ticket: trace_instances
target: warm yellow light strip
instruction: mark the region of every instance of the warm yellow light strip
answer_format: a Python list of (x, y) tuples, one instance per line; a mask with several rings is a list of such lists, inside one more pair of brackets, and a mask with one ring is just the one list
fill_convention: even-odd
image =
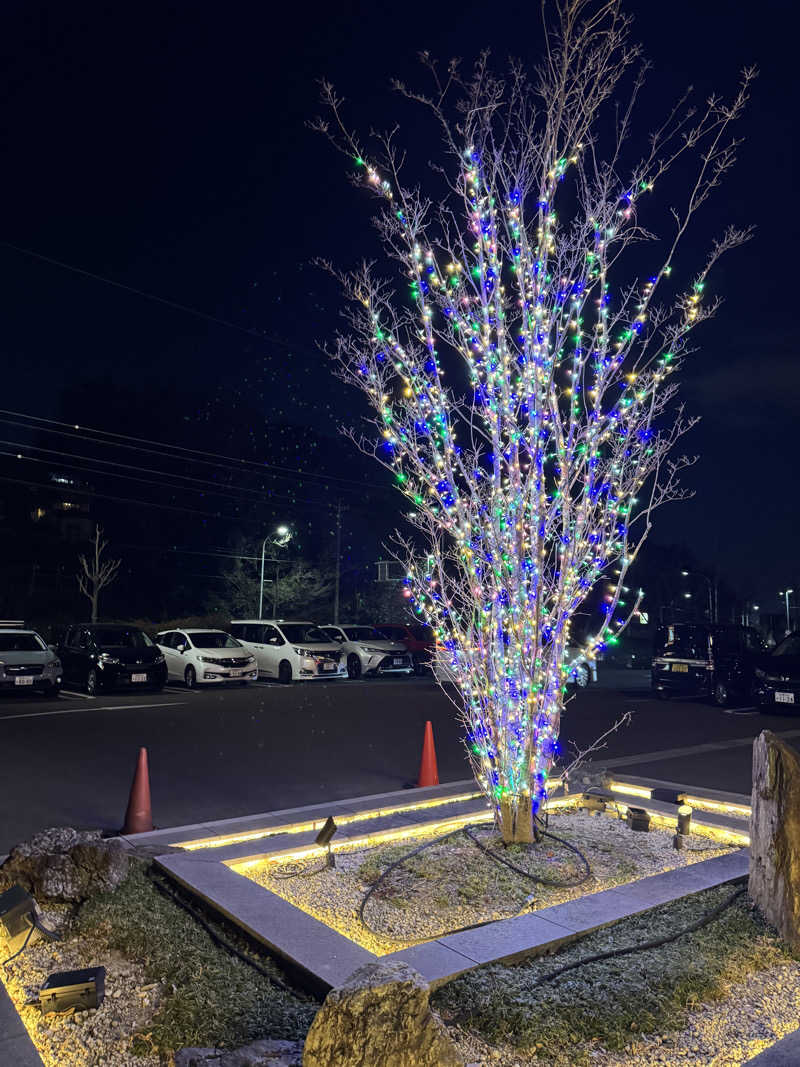
[[(692, 825), (692, 834), (722, 843), (747, 847), (750, 843), (750, 838), (748, 833), (731, 829), (725, 827), (702, 823), (693, 818)], [(673, 830), (677, 830), (677, 816), (668, 815), (660, 812), (655, 812), (645, 807), (651, 818), (652, 823), (663, 828)], [(616, 807), (621, 814), (626, 814), (629, 806), (620, 802)], [(608, 810), (605, 814), (612, 814)]]
[[(331, 844), (331, 850), (335, 852), (366, 845), (376, 845), (406, 838), (419, 837), (438, 832), (444, 833), (478, 822), (491, 822), (495, 818), (492, 809), (487, 811), (467, 814), (424, 824), (410, 825), (356, 837), (334, 840)], [(229, 861), (225, 864), (237, 872), (266, 863), (278, 863), (324, 855), (327, 850), (322, 846), (312, 844), (300, 849), (274, 851), (266, 855), (243, 861)]]
[(751, 814), (751, 806), (749, 805), (718, 801), (683, 793), (679, 797), (680, 801), (689, 805), (694, 809), (749, 818)]
[[(325, 816), (314, 820), (265, 828), (223, 836), (215, 836), (183, 842), (178, 842), (173, 846), (189, 851), (210, 848), (214, 848), (256, 840), (287, 833), (294, 834), (308, 832), (321, 829), (328, 817)], [(478, 798), (483, 795), (482, 791), (477, 790), (473, 792), (368, 810), (346, 815), (337, 815), (334, 820), (340, 826), (371, 819), (409, 812), (425, 810)]]
[(647, 799), (651, 799), (652, 795), (652, 790), (646, 787), (621, 782), (611, 781), (608, 787), (612, 792)]

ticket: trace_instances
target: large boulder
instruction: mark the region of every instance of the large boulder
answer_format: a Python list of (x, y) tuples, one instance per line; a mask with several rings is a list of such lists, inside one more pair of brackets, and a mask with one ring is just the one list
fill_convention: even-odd
[(342, 986), (331, 991), (316, 1016), (306, 1038), (302, 1067), (449, 1067), (463, 1067), (463, 1061), (443, 1024), (432, 1012), (429, 1005), (430, 987), (423, 977), (409, 966), (401, 962), (383, 963), (369, 963), (355, 971)]
[(763, 731), (753, 745), (752, 808), (750, 827), (750, 851), (749, 894), (764, 916), (776, 929), (789, 946), (800, 951), (800, 754), (770, 731)]
[(21, 884), (39, 901), (46, 899), (74, 902), (80, 902), (97, 893), (108, 891), (120, 884), (128, 873), (129, 857), (122, 843), (117, 839), (103, 840), (100, 831), (79, 831), (69, 828), (53, 828), (44, 831), (15, 847), (0, 868), (0, 892), (16, 883)]

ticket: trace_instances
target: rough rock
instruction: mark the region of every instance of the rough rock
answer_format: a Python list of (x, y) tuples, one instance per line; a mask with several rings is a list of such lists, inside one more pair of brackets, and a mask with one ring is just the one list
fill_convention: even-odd
[(14, 847), (0, 869), (0, 892), (17, 882), (25, 887), (38, 900), (46, 899), (79, 902), (94, 894), (111, 890), (121, 883), (128, 873), (129, 857), (119, 840), (103, 840), (99, 830), (79, 831), (69, 828), (51, 828)]
[(791, 948), (800, 951), (800, 754), (770, 731), (763, 731), (753, 744), (752, 800), (749, 886), (749, 894), (762, 913)]
[(241, 1048), (230, 1051), (208, 1048), (186, 1048), (179, 1051), (174, 1055), (174, 1067), (302, 1067), (302, 1043), (283, 1040), (260, 1040)]
[(366, 964), (354, 972), (342, 986), (331, 991), (317, 1014), (307, 1035), (302, 1063), (304, 1067), (442, 1067), (463, 1067), (463, 1061), (443, 1024), (429, 1007), (430, 987), (420, 974), (404, 963), (378, 963)]

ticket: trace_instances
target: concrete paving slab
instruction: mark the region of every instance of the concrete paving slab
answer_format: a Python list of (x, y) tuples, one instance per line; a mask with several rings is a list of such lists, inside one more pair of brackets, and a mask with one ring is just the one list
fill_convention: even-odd
[(407, 949), (380, 957), (380, 962), (405, 962), (416, 970), (435, 988), (475, 967), (475, 962), (460, 953), (438, 941), (433, 941), (411, 947)]
[(800, 1030), (796, 1030), (785, 1037), (753, 1058), (747, 1061), (744, 1067), (797, 1067), (800, 1062)]
[(218, 862), (199, 859), (195, 856), (170, 856), (157, 859), (158, 864), (179, 882), (229, 918), (282, 959), (301, 972), (308, 984), (322, 992), (341, 983), (356, 968), (376, 959), (374, 955), (288, 902)]
[(470, 930), (463, 931), (440, 938), (439, 943), (460, 953), (479, 964), (491, 962), (512, 962), (516, 959), (533, 954), (539, 945), (552, 950), (565, 940), (573, 939), (573, 932), (549, 918), (543, 918), (541, 912), (528, 914), (495, 922)]
[(21, 1019), (4, 986), (0, 982), (0, 1066), (9, 1067), (42, 1067), (42, 1060), (29, 1036)]

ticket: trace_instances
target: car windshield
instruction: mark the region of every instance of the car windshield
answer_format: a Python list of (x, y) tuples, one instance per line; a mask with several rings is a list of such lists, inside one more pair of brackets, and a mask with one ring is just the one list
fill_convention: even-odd
[(800, 633), (794, 633), (789, 635), (779, 644), (775, 648), (771, 654), (775, 656), (789, 656), (800, 657)]
[(190, 633), (188, 636), (193, 646), (199, 648), (208, 649), (238, 648), (242, 647), (239, 641), (224, 632), (215, 632), (196, 633)]
[(280, 628), (287, 640), (292, 643), (320, 643), (331, 644), (331, 637), (317, 626), (309, 623), (281, 623)]
[(40, 637), (34, 633), (0, 633), (0, 652), (10, 652), (14, 651), (35, 652), (47, 651), (47, 647)]
[(92, 630), (92, 639), (95, 645), (99, 647), (142, 648), (152, 646), (153, 642), (144, 632), (137, 629), (106, 628)]
[(351, 626), (343, 628), (347, 638), (349, 641), (363, 641), (367, 640), (374, 641), (386, 641), (388, 637), (376, 628), (368, 626)]
[(676, 624), (659, 627), (656, 634), (655, 643), (655, 654), (672, 658), (709, 659), (709, 634), (707, 628), (694, 625), (684, 624)]

